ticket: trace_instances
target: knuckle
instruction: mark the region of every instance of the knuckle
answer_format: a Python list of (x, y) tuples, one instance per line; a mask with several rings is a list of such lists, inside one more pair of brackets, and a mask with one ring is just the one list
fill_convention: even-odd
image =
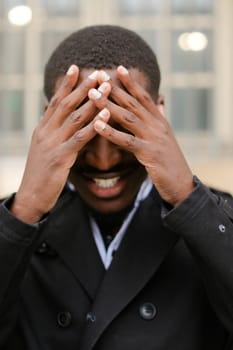
[(85, 79), (80, 86), (80, 90), (81, 89), (86, 92), (91, 88), (95, 86), (96, 84), (95, 80), (89, 79)]
[(79, 124), (81, 119), (82, 115), (79, 111), (75, 111), (71, 113), (69, 117), (70, 123), (73, 124)]
[(107, 130), (106, 134), (109, 139), (114, 139), (115, 137), (115, 130), (111, 128)]
[(133, 149), (135, 148), (136, 138), (132, 135), (129, 134), (126, 140), (126, 147), (129, 149)]
[(120, 91), (120, 88), (117, 86), (113, 85), (111, 88), (111, 95), (116, 96), (114, 95)]
[(44, 139), (44, 131), (40, 126), (39, 124), (34, 130), (32, 134), (32, 140), (36, 142), (37, 143), (41, 143)]
[(145, 92), (143, 92), (142, 97), (142, 101), (148, 102), (147, 103), (152, 101), (152, 99), (149, 93)]
[(72, 140), (72, 144), (74, 145), (79, 144), (84, 142), (85, 138), (84, 132), (81, 130), (78, 131), (73, 135)]
[(64, 110), (69, 110), (67, 111), (71, 110), (71, 106), (72, 108), (70, 101), (70, 100), (65, 98), (65, 99), (62, 100), (59, 105), (59, 109)]
[[(73, 85), (72, 81), (71, 81), (68, 76), (65, 77), (65, 79), (63, 79), (61, 88), (65, 89), (69, 87), (71, 88)], [(66, 80), (67, 77), (69, 78), (67, 79)]]
[(81, 88), (87, 90), (91, 85), (92, 87), (93, 83), (91, 79), (87, 79), (85, 80), (84, 80), (81, 86)]
[(131, 123), (135, 123), (136, 121), (136, 116), (132, 113), (129, 112), (129, 113), (124, 114), (123, 117), (124, 118), (126, 122)]
[(132, 111), (137, 111), (140, 105), (138, 101), (137, 100), (132, 98), (131, 100), (130, 98), (127, 102), (127, 109), (131, 110)]
[(56, 107), (59, 101), (59, 99), (57, 95), (54, 95), (51, 99), (49, 105), (49, 107), (53, 108)]
[(74, 107), (73, 106), (70, 100), (71, 99), (65, 98), (60, 102), (58, 107), (60, 111), (70, 113), (72, 112)]

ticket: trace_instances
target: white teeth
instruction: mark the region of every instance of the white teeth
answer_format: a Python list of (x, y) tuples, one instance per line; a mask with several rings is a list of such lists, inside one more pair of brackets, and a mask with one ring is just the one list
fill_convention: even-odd
[(98, 187), (105, 188), (109, 188), (113, 187), (117, 183), (120, 178), (119, 175), (118, 177), (110, 178), (111, 179), (106, 179), (94, 178), (93, 180)]

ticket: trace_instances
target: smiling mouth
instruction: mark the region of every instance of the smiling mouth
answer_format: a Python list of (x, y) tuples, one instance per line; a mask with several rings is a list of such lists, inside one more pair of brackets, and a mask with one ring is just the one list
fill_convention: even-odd
[(117, 184), (120, 179), (120, 176), (116, 176), (116, 177), (106, 179), (102, 178), (94, 178), (92, 179), (98, 187), (105, 189), (105, 188), (109, 188), (113, 187)]
[(112, 198), (117, 196), (124, 191), (127, 186), (127, 182), (130, 177), (137, 172), (140, 165), (137, 161), (133, 160), (127, 160), (116, 165), (106, 170), (99, 169), (95, 167), (89, 165), (85, 165), (77, 164), (72, 169), (72, 173), (79, 177), (82, 177), (85, 182), (85, 186), (87, 186), (89, 191), (97, 197), (105, 198)]

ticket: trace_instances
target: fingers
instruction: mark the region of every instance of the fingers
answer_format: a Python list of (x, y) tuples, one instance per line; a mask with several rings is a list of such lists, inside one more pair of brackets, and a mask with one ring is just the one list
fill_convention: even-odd
[(164, 112), (163, 98), (159, 96), (156, 104), (146, 89), (148, 89), (147, 80), (143, 76), (141, 86), (140, 83), (140, 76), (138, 74), (144, 75), (138, 71), (136, 77), (134, 72), (130, 72), (122, 66), (117, 67), (117, 74), (119, 79), (126, 89), (122, 89), (119, 84), (112, 84), (112, 80), (107, 82), (111, 87), (110, 100), (105, 99), (99, 94), (92, 94), (93, 89), (88, 96), (98, 108), (106, 106), (110, 111), (112, 118), (125, 129), (139, 137), (145, 137), (145, 130), (153, 128), (159, 128), (166, 125), (165, 110)]
[(95, 122), (99, 120), (100, 120), (104, 123), (108, 122), (110, 118), (110, 113), (106, 108), (102, 110), (101, 110), (95, 118), (88, 124), (84, 127), (75, 132), (72, 137), (70, 137), (68, 141), (65, 143), (65, 147), (71, 149), (76, 150), (74, 151), (79, 152), (84, 146), (87, 143), (96, 135), (96, 131), (94, 127)]
[(46, 123), (50, 118), (63, 98), (69, 94), (77, 83), (78, 78), (79, 74), (79, 68), (75, 65), (71, 65), (68, 70), (62, 81), (60, 86), (57, 91), (52, 98), (49, 103), (45, 114), (42, 120), (42, 123)]
[[(124, 129), (128, 133), (136, 134), (138, 137), (142, 137), (145, 128), (147, 127), (145, 123), (139, 118), (137, 114), (139, 113), (140, 106), (135, 102), (139, 108), (135, 108), (136, 114), (130, 111), (134, 108), (131, 105), (131, 110), (129, 110), (118, 105), (108, 99), (108, 95), (111, 94), (112, 88), (109, 82), (105, 82), (97, 89), (91, 89), (88, 94), (89, 98), (96, 106), (99, 109), (106, 107), (109, 111), (113, 121), (119, 125), (115, 125), (116, 128)], [(144, 114), (148, 112), (141, 106)], [(127, 98), (131, 98), (126, 92)]]
[[(159, 116), (159, 112), (157, 108), (149, 94), (134, 81), (129, 77), (129, 73), (125, 74), (121, 74), (128, 77), (124, 79), (124, 84), (127, 80), (127, 87), (131, 87), (132, 90), (134, 90), (134, 96), (117, 85), (109, 81), (102, 84), (103, 88), (109, 89), (111, 88), (110, 96), (112, 101), (114, 101), (116, 105), (123, 107), (127, 111), (131, 112), (142, 120), (146, 123), (150, 122), (154, 117), (157, 113)], [(95, 103), (97, 107), (103, 108), (105, 106), (109, 108), (108, 101), (97, 91), (101, 88), (97, 89), (91, 89), (88, 94), (89, 98)], [(145, 104), (148, 104), (150, 108), (148, 109), (146, 108)], [(154, 114), (151, 113), (152, 110)], [(138, 98), (134, 97), (139, 96)]]
[[(121, 83), (125, 87), (125, 91), (119, 86), (113, 83), (112, 79), (107, 73), (103, 71), (99, 71), (98, 78), (99, 83), (105, 82), (109, 82), (112, 86), (111, 93), (111, 98), (118, 104), (133, 112), (137, 111), (139, 106), (142, 106), (149, 112), (154, 116), (157, 115), (160, 117), (160, 111), (158, 107), (164, 104), (163, 97), (158, 95), (158, 91), (155, 91), (152, 95), (148, 92), (150, 88), (147, 77), (143, 73), (138, 71), (137, 73), (133, 72), (133, 74), (123, 66), (118, 66), (116, 70), (117, 76)], [(132, 75), (137, 74), (136, 80)], [(164, 108), (163, 110), (163, 117), (165, 117)], [(130, 95), (132, 99), (127, 100)]]
[[(78, 77), (78, 67), (74, 66), (71, 66), (63, 80), (60, 87), (48, 107), (45, 117), (47, 120), (47, 124), (43, 120), (44, 125), (40, 124), (37, 129), (41, 139), (41, 134), (43, 138), (52, 140), (56, 139), (56, 142), (60, 142), (63, 148), (73, 148), (77, 151), (85, 145), (90, 139), (96, 135), (96, 132), (93, 127), (93, 120), (98, 117), (103, 118), (103, 112), (99, 116), (95, 117), (99, 110), (104, 108), (99, 108), (88, 99), (88, 92), (92, 87), (97, 85), (99, 72), (95, 71), (92, 73), (74, 89), (74, 86), (77, 85)], [(99, 87), (97, 91), (103, 98), (107, 98), (112, 88), (104, 82)], [(102, 80), (109, 80), (109, 76), (103, 72), (100, 75)], [(106, 112), (104, 115), (106, 118)]]
[[(78, 109), (73, 111), (65, 120), (62, 126), (62, 128), (64, 131), (64, 136), (65, 138), (69, 138), (71, 136), (80, 129), (82, 128), (92, 121), (98, 112), (98, 109), (101, 110), (101, 106), (97, 107), (89, 100), (79, 108)], [(101, 94), (102, 98), (106, 100), (110, 92), (110, 86), (104, 83), (99, 86), (98, 90), (93, 89), (95, 94), (99, 95), (97, 97)]]
[(98, 73), (98, 78), (97, 76), (98, 82), (100, 85), (104, 82), (110, 82), (111, 84), (112, 80), (111, 82), (111, 78), (104, 70), (100, 70)]
[(97, 88), (99, 89), (95, 89), (93, 88), (88, 91), (88, 95), (89, 99), (93, 101), (95, 105), (99, 108), (103, 108), (106, 105), (107, 99), (110, 93), (112, 88), (109, 82), (104, 82)]
[[(87, 97), (88, 90), (97, 85), (97, 81), (98, 71), (95, 71), (89, 75), (86, 79), (77, 86), (78, 79), (77, 72), (78, 67), (74, 66), (70, 67), (77, 67), (73, 70), (68, 70), (69, 74), (67, 73), (60, 87), (55, 95), (50, 102), (46, 114), (47, 123), (49, 128), (55, 128), (60, 126), (65, 120), (69, 114), (70, 114), (80, 106), (84, 101)], [(73, 87), (78, 86), (75, 88)]]
[(136, 154), (138, 149), (140, 148), (141, 142), (140, 140), (133, 135), (117, 130), (109, 125), (107, 121), (99, 118), (94, 121), (93, 125), (96, 132), (111, 142), (132, 153)]
[[(155, 92), (153, 98), (152, 97), (148, 92), (149, 86), (143, 85), (144, 84), (141, 85), (133, 79), (129, 71), (123, 66), (118, 66), (117, 69), (117, 73), (118, 77), (123, 85), (129, 93), (131, 95), (136, 98), (136, 100), (140, 102), (150, 113), (155, 114), (156, 114), (157, 110), (156, 106), (157, 100), (157, 93), (159, 92)], [(144, 79), (146, 83), (148, 81), (147, 80), (144, 75)], [(139, 74), (143, 75), (143, 72)]]
[(97, 113), (97, 109), (93, 104), (91, 101), (88, 101), (78, 109), (72, 112), (65, 120), (60, 129), (60, 131), (62, 134), (63, 140), (66, 140), (79, 130), (91, 122), (94, 118)]

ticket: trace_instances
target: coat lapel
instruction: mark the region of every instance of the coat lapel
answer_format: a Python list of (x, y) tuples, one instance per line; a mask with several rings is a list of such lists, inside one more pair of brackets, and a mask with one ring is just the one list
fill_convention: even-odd
[(49, 244), (51, 248), (55, 250), (66, 265), (82, 285), (88, 294), (92, 299), (94, 298), (99, 284), (105, 271), (94, 241), (90, 227), (88, 217), (82, 203), (77, 194), (72, 192), (65, 195), (65, 198), (62, 198), (61, 202), (51, 215), (49, 227), (44, 238)]
[(86, 330), (84, 337), (83, 349), (91, 349), (97, 341), (99, 337), (109, 324), (140, 291), (146, 284), (159, 267), (161, 263), (177, 241), (177, 237), (174, 233), (169, 231), (162, 227), (161, 216), (161, 200), (155, 190), (142, 204), (136, 213), (134, 218), (123, 240), (119, 249), (116, 253), (109, 269), (105, 275), (97, 294), (92, 311), (96, 318), (96, 322), (92, 323)]

